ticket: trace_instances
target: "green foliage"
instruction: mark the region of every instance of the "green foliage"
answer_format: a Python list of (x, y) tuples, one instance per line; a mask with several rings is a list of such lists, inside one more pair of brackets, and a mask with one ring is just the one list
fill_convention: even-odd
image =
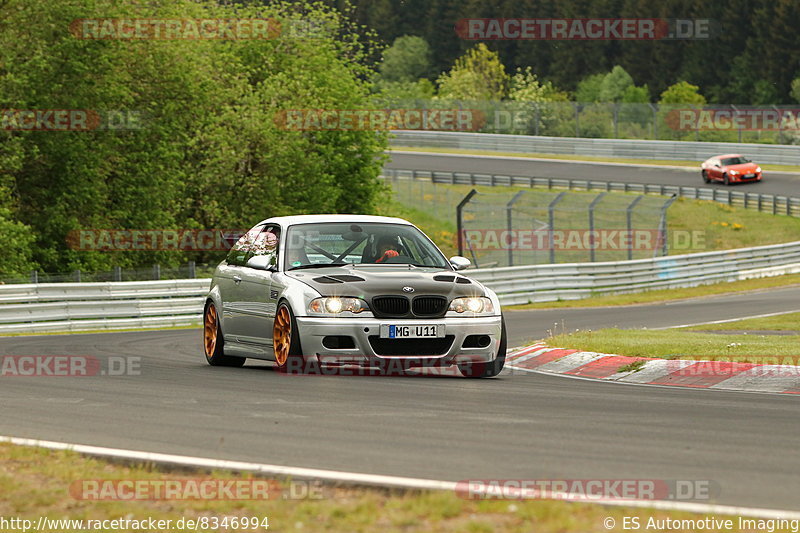
[(626, 90), (634, 86), (633, 78), (621, 66), (616, 65), (608, 74), (604, 76), (599, 88), (599, 98), (601, 102), (620, 102)]
[(626, 103), (636, 104), (643, 103), (649, 103), (650, 99), (650, 93), (647, 85), (642, 86), (640, 87), (631, 85), (626, 87), (621, 96), (621, 102)]
[(683, 104), (706, 105), (706, 99), (699, 92), (699, 87), (684, 81), (681, 81), (668, 87), (665, 91), (661, 93), (659, 103), (662, 104)]
[[(0, 92), (8, 109), (61, 109), (120, 110), (135, 113), (142, 127), (118, 130), (102, 129), (79, 132), (36, 132), (0, 131), (0, 184), (13, 193), (7, 202), (9, 231), (17, 235), (13, 220), (28, 226), (35, 240), (30, 257), (46, 271), (90, 270), (143, 265), (216, 260), (221, 253), (76, 251), (67, 246), (69, 231), (88, 228), (157, 229), (212, 228), (243, 229), (268, 216), (312, 212), (370, 212), (381, 186), (377, 179), (387, 135), (370, 131), (287, 131), (276, 118), (282, 109), (350, 109), (364, 106), (369, 94), (367, 80), (373, 75), (365, 61), (369, 51), (338, 13), (319, 4), (273, 3), (268, 6), (222, 6), (209, 0), (167, 0), (157, 3), (123, 3), (112, 0), (93, 0), (89, 9), (84, 0), (12, 0), (0, 4)], [(289, 28), (294, 20), (312, 21), (328, 31), (305, 37), (287, 34), (268, 40), (81, 40), (69, 34), (70, 22), (80, 18), (169, 18), (224, 19), (270, 16)]]
[(791, 93), (792, 97), (798, 102), (800, 102), (800, 77), (793, 79), (791, 86)]
[(564, 102), (569, 100), (567, 93), (557, 90), (550, 81), (542, 83), (532, 71), (531, 66), (524, 69), (518, 69), (516, 73), (511, 77), (508, 97), (510, 100), (522, 102)]
[(497, 53), (488, 49), (485, 44), (480, 43), (457, 60), (450, 71), (441, 75), (438, 79), (439, 95), (442, 98), (472, 100), (501, 100), (505, 94), (509, 78)]
[(581, 80), (578, 84), (575, 94), (575, 101), (583, 103), (596, 102), (600, 102), (600, 96), (601, 88), (605, 75), (603, 74), (593, 74)]
[(396, 39), (390, 48), (385, 50), (383, 60), (379, 66), (379, 79), (385, 82), (412, 82), (429, 75), (431, 68), (431, 51), (427, 42), (421, 37), (405, 35)]

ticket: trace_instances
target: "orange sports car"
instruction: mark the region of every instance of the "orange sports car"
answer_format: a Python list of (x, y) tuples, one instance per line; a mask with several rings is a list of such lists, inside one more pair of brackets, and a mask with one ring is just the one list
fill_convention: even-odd
[(701, 164), (701, 171), (702, 177), (705, 183), (709, 183), (713, 181), (720, 181), (727, 185), (744, 182), (760, 182), (762, 179), (762, 168), (747, 158), (739, 154), (728, 154), (711, 157)]

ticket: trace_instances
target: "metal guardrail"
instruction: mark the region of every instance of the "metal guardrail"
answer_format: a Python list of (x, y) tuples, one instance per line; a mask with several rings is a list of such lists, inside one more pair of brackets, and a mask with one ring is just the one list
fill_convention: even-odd
[(577, 300), (596, 295), (629, 293), (660, 289), (684, 288), (720, 282), (726, 282), (800, 272), (800, 241), (791, 243), (723, 251), (719, 251), (618, 262), (558, 264), (480, 269), (470, 271), (470, 275), (487, 285), (497, 292), (502, 304), (506, 305), (563, 300)]
[(607, 139), (481, 133), (396, 130), (392, 132), (395, 136), (390, 145), (406, 147), (429, 147), (528, 153), (561, 154), (626, 158), (692, 161), (702, 161), (715, 155), (726, 153), (742, 153), (762, 164), (800, 165), (800, 147), (793, 145), (773, 145), (765, 144), (653, 140)]
[[(580, 299), (595, 295), (639, 292), (649, 290), (688, 287), (725, 281), (732, 281), (800, 272), (800, 241), (785, 244), (620, 262), (557, 264), (468, 270), (469, 275), (483, 282), (496, 291), (503, 305)], [(210, 279), (140, 282), (72, 283), (0, 285), (0, 333), (71, 331), (189, 325), (200, 324), (204, 297), (210, 285)]]
[(647, 184), (541, 177), (518, 176), (498, 174), (484, 174), (460, 172), (395, 169), (386, 169), (382, 173), (384, 178), (400, 178), (429, 180), (435, 183), (478, 186), (509, 186), (542, 187), (550, 189), (558, 189), (592, 191), (613, 191), (670, 196), (674, 195), (694, 199), (712, 201), (773, 214), (783, 214), (791, 216), (800, 216), (800, 198), (758, 193), (737, 191), (728, 189), (654, 184)]
[(210, 286), (210, 279), (175, 280), (132, 282), (63, 283), (0, 285), (0, 333), (67, 331), (85, 331), (90, 330), (191, 325), (200, 323), (204, 297)]

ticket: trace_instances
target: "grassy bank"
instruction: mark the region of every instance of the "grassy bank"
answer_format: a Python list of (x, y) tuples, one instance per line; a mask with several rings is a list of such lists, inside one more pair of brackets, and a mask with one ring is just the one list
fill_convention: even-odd
[[(796, 334), (800, 327), (800, 313), (790, 313), (771, 317), (748, 319), (738, 321), (662, 330), (635, 330), (603, 329), (595, 331), (581, 331), (556, 335), (545, 340), (551, 346), (627, 356), (679, 359), (729, 360), (750, 363), (796, 364), (800, 358), (800, 334)], [(791, 334), (776, 334), (782, 332)]]
[[(248, 476), (221, 472), (206, 474), (161, 469), (152, 465), (124, 466), (70, 453), (0, 444), (0, 516), (30, 519), (36, 524), (39, 516), (54, 519), (110, 520), (119, 518), (169, 520), (232, 517), (258, 517), (261, 523), (266, 517), (269, 527), (227, 529), (231, 531), (428, 532), (484, 532), (577, 531), (586, 532), (621, 531), (624, 517), (636, 516), (643, 524), (651, 517), (659, 519), (701, 519), (704, 515), (620, 507), (606, 507), (593, 504), (538, 500), (512, 501), (480, 501), (464, 499), (449, 492), (427, 492), (338, 487), (307, 482), (281, 480), (270, 492), (275, 498), (267, 500), (212, 500), (144, 499), (136, 501), (107, 500), (97, 501), (82, 499), (88, 495), (82, 480), (96, 481), (107, 487), (103, 480), (134, 480), (149, 481), (207, 479), (238, 481), (252, 479)], [(616, 527), (606, 528), (608, 519), (614, 520)], [(134, 531), (123, 527), (104, 531)], [(71, 532), (76, 528), (62, 527), (58, 531)], [(96, 494), (115, 494), (104, 490)]]

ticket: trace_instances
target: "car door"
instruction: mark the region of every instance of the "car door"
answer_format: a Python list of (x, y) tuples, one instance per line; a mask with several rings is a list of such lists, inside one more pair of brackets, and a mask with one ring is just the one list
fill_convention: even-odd
[[(240, 342), (251, 345), (255, 356), (271, 357), (272, 353), (271, 346), (272, 328), (277, 299), (272, 288), (272, 271), (249, 267), (246, 263), (241, 272), (240, 297), (238, 312), (240, 317), (237, 327)], [(266, 257), (266, 263), (276, 270), (279, 249), (280, 229), (277, 225), (267, 225), (255, 238), (250, 248), (247, 260), (257, 257)]]
[(243, 333), (243, 320), (246, 314), (243, 310), (244, 304), (243, 300), (244, 296), (242, 284), (245, 273), (245, 263), (251, 252), (251, 246), (263, 229), (263, 225), (258, 225), (247, 232), (233, 245), (224, 263), (218, 269), (218, 283), (222, 302), (223, 324), (223, 332), (228, 342), (234, 343), (239, 342), (239, 338)]

